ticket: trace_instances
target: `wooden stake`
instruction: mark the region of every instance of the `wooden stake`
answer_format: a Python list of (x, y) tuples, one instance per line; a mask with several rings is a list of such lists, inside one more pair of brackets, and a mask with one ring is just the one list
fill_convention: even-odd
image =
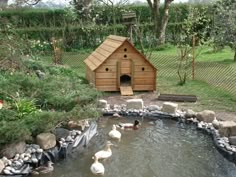
[(195, 35), (193, 35), (192, 42), (192, 80), (196, 79), (195, 78)]

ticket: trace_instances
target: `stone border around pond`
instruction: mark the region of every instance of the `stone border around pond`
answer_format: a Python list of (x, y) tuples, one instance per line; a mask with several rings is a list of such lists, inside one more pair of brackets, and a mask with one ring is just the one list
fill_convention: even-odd
[(7, 147), (3, 153), (5, 156), (0, 159), (0, 177), (11, 176), (18, 177), (27, 176), (32, 173), (38, 173), (34, 169), (39, 166), (44, 165), (49, 161), (55, 162), (61, 159), (65, 159), (67, 155), (75, 151), (79, 150), (83, 147), (87, 146), (90, 140), (97, 132), (97, 123), (93, 119), (89, 120), (82, 120), (78, 122), (74, 121), (67, 122), (69, 130), (61, 127), (56, 128), (52, 133), (42, 133), (37, 135), (36, 142), (38, 144), (27, 144), (23, 142), (12, 144)]
[(130, 99), (126, 101), (126, 104), (116, 105), (118, 104), (111, 105), (105, 100), (98, 100), (98, 109), (102, 111), (103, 116), (122, 117), (120, 116), (127, 117), (138, 117), (147, 118), (152, 120), (163, 119), (171, 119), (180, 122), (180, 123), (191, 124), (195, 125), (196, 129), (206, 133), (212, 137), (215, 146), (220, 153), (226, 158), (230, 161), (236, 164), (236, 123), (232, 121), (219, 121), (216, 117), (214, 111), (209, 110), (205, 110), (201, 112), (195, 112), (190, 109), (182, 110), (178, 109), (178, 104), (170, 102), (164, 102), (162, 106), (154, 105), (145, 106), (142, 99)]

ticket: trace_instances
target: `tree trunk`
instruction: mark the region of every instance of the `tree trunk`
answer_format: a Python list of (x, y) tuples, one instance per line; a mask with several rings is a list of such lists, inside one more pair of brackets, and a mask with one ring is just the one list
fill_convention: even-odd
[(164, 8), (164, 12), (161, 23), (161, 26), (158, 38), (158, 44), (164, 44), (165, 42), (165, 33), (169, 17), (169, 9), (170, 5), (173, 0), (166, 0), (165, 3)]
[(153, 20), (154, 26), (154, 32), (157, 39), (159, 36), (161, 23), (160, 12), (160, 0), (153, 0), (153, 4), (151, 0), (147, 0), (148, 3), (151, 10)]
[(5, 8), (8, 4), (8, 0), (1, 0), (0, 3), (0, 8)]
[(164, 44), (165, 42), (165, 35), (166, 27), (168, 22), (169, 16), (169, 8), (170, 4), (175, 0), (165, 0), (164, 7), (164, 13), (161, 18), (160, 9), (160, 0), (153, 0), (153, 3), (151, 0), (147, 0), (147, 1), (152, 12), (154, 24), (154, 29), (155, 35), (157, 39), (158, 40), (157, 45)]

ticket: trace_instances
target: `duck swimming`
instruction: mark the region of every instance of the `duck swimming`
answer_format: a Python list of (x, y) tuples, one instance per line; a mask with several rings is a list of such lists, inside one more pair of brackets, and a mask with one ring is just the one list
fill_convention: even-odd
[(99, 160), (100, 159), (104, 159), (109, 158), (112, 154), (112, 152), (110, 146), (113, 145), (110, 141), (107, 141), (106, 145), (104, 150), (101, 150), (95, 153), (94, 156), (95, 157)]
[(48, 161), (46, 165), (47, 166), (41, 166), (37, 168), (32, 171), (32, 174), (45, 174), (53, 171), (54, 169), (53, 165), (52, 167), (53, 162), (49, 161)]
[(94, 162), (91, 166), (90, 169), (93, 174), (98, 175), (104, 175), (105, 169), (102, 163), (99, 162), (97, 157), (96, 156), (92, 157), (94, 158)]
[(135, 120), (134, 123), (119, 123), (117, 126), (122, 129), (134, 129), (135, 130), (139, 128), (140, 122), (137, 120)]
[(121, 137), (121, 133), (117, 130), (116, 129), (116, 125), (114, 125), (113, 124), (112, 129), (108, 134), (110, 138), (111, 137), (113, 139), (118, 139), (120, 142)]

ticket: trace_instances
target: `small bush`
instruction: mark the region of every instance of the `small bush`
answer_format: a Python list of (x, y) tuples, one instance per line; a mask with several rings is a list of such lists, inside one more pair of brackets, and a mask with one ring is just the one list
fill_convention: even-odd
[[(22, 140), (30, 140), (38, 134), (43, 132), (47, 132), (55, 128), (55, 126), (59, 123), (69, 119), (80, 119), (96, 117), (100, 115), (95, 108), (96, 99), (102, 95), (87, 84), (87, 82), (83, 75), (75, 69), (59, 66), (55, 66), (39, 60), (33, 60), (25, 58), (23, 63), (28, 73), (17, 71), (12, 72), (8, 71), (0, 71), (0, 99), (4, 100), (4, 106), (0, 113), (0, 136), (1, 134), (0, 146), (9, 143)], [(39, 69), (45, 73), (45, 77), (41, 79), (36, 76), (35, 71)]]
[(165, 44), (160, 45), (155, 48), (156, 51), (161, 51), (169, 49), (173, 47), (174, 46), (168, 43), (167, 43)]

